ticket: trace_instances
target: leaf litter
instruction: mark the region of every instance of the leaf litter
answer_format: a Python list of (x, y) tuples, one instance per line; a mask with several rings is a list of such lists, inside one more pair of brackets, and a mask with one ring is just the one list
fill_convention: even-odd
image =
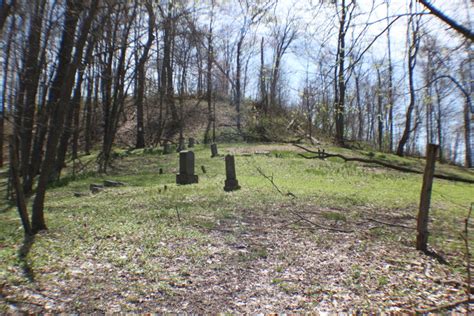
[[(199, 229), (207, 237), (202, 240), (191, 238), (169, 238), (149, 247), (139, 246), (139, 237), (131, 235), (125, 240), (110, 235), (118, 248), (110, 249), (98, 243), (96, 247), (84, 250), (83, 256), (63, 258), (61, 271), (45, 267), (36, 272), (36, 282), (1, 282), (0, 287), (0, 302), (8, 312), (48, 313), (53, 312), (151, 312), (229, 313), (358, 312), (408, 312), (441, 305), (466, 298), (463, 286), (464, 274), (416, 251), (413, 246), (414, 232), (400, 227), (387, 227), (363, 218), (371, 210), (358, 210), (355, 217), (353, 211), (319, 209), (309, 205), (275, 204), (265, 208), (236, 210), (233, 217), (216, 219), (215, 225), (208, 227), (185, 227), (191, 230)], [(290, 210), (296, 211), (312, 221), (336, 228), (354, 230), (350, 234), (317, 228), (293, 215)], [(384, 220), (414, 227), (414, 218), (401, 212), (384, 217)], [(466, 312), (466, 306), (458, 305), (454, 311)], [(22, 273), (20, 267), (14, 267), (18, 276)], [(344, 216), (333, 214), (345, 212)], [(112, 252), (107, 256), (103, 253), (108, 251)]]

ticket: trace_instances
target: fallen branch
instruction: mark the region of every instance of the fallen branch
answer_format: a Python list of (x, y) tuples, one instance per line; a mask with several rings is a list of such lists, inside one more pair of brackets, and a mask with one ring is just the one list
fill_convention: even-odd
[[(355, 232), (352, 230), (343, 230), (335, 228), (324, 226), (314, 222), (306, 218), (297, 212), (294, 211), (290, 209), (289, 210), (290, 213), (296, 216), (301, 220), (321, 229), (333, 231), (346, 233), (350, 233)], [(257, 171), (266, 179), (267, 179), (278, 192), (279, 193), (284, 196), (290, 196), (294, 199), (297, 197), (292, 193), (291, 192), (283, 193), (280, 189), (274, 182), (273, 174), (272, 176), (270, 176), (266, 175), (261, 169), (257, 167)]]
[[(372, 164), (376, 164), (387, 168), (392, 169), (399, 171), (408, 173), (423, 174), (423, 172), (418, 170), (396, 165), (393, 165), (382, 161), (371, 159), (360, 158), (352, 157), (346, 157), (341, 154), (334, 154), (324, 153), (313, 151), (303, 146), (297, 144), (293, 144), (294, 146), (304, 150), (307, 152), (318, 155), (319, 156), (312, 157), (306, 156), (300, 153), (298, 155), (306, 159), (314, 159), (318, 158), (321, 159), (334, 157), (342, 159), (345, 162), (359, 162)], [(468, 183), (473, 184), (474, 180), (439, 174), (434, 174), (435, 178), (447, 180)]]
[(474, 303), (474, 299), (466, 299), (458, 301), (457, 301), (450, 303), (449, 303), (442, 305), (437, 306), (432, 308), (422, 309), (416, 309), (416, 312), (419, 313), (424, 314), (436, 312), (445, 309), (450, 309), (458, 306), (459, 305), (469, 303)]
[(367, 218), (367, 220), (382, 224), (388, 226), (399, 227), (407, 229), (415, 230), (416, 228), (403, 225), (399, 224), (386, 222), (382, 221), (372, 218)]
[(459, 288), (467, 288), (470, 294), (474, 294), (474, 288), (472, 288), (468, 283), (453, 279), (446, 279), (448, 280), (432, 277), (426, 274), (424, 275), (435, 283), (443, 285), (447, 285), (452, 286)]
[(355, 231), (351, 230), (346, 230), (329, 227), (321, 225), (310, 220), (304, 217), (300, 214), (291, 210), (288, 211), (302, 220), (312, 225), (321, 229), (339, 232), (346, 233), (352, 233)]
[(296, 197), (293, 193), (289, 192), (286, 193), (286, 194), (281, 191), (278, 186), (274, 183), (274, 179), (273, 174), (270, 176), (266, 175), (258, 166), (256, 169), (259, 173), (261, 175), (271, 183), (272, 185), (278, 192), (279, 193), (284, 196), (292, 196), (293, 198), (297, 198)]

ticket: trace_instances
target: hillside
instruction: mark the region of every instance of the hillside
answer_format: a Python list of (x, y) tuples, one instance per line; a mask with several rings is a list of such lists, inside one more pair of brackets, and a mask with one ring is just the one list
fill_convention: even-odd
[[(16, 209), (8, 208), (0, 213), (0, 310), (4, 312), (162, 312), (227, 313), (399, 311), (412, 312), (463, 300), (466, 296), (463, 286), (466, 276), (464, 264), (464, 245), (460, 236), (474, 192), (472, 184), (435, 179), (434, 183), (430, 227), (430, 246), (449, 262), (446, 266), (414, 249), (416, 219), (422, 175), (403, 173), (372, 165), (348, 162), (335, 158), (325, 160), (301, 158), (302, 150), (286, 144), (219, 144), (220, 157), (210, 158), (210, 150), (202, 144), (195, 148), (198, 184), (179, 186), (174, 183), (178, 165), (177, 154), (163, 155), (159, 149), (127, 151), (117, 149), (113, 171), (104, 177), (93, 172), (93, 155), (79, 158), (86, 169), (74, 178), (71, 172), (47, 194), (46, 213), (49, 230), (24, 243)], [(328, 152), (361, 157), (369, 156), (392, 163), (422, 170), (423, 160), (326, 146)], [(242, 188), (231, 193), (223, 192), (225, 173), (223, 155), (227, 153), (235, 154), (238, 180)], [(437, 172), (473, 180), (474, 172), (453, 166), (437, 165)], [(105, 179), (125, 182), (125, 186), (110, 188), (92, 195), (89, 190), (90, 183), (100, 183)], [(455, 311), (465, 311), (466, 305), (457, 305)]]

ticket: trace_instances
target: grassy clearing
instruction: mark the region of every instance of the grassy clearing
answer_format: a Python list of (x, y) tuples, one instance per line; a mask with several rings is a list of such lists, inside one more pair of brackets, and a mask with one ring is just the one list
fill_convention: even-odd
[[(27, 257), (17, 256), (23, 240), (19, 219), (14, 208), (0, 213), (0, 286), (18, 301), (27, 302), (32, 298), (15, 291), (18, 286), (25, 294), (41, 285), (46, 289), (67, 288), (63, 283), (86, 287), (87, 293), (68, 293), (78, 301), (73, 305), (69, 300), (53, 306), (52, 311), (134, 311), (150, 291), (162, 295), (149, 299), (168, 301), (186, 287), (190, 271), (196, 269), (224, 269), (223, 263), (212, 261), (216, 240), (213, 232), (232, 231), (219, 241), (226, 245), (238, 245), (248, 233), (260, 237), (259, 221), (248, 220), (253, 216), (288, 217), (288, 209), (306, 214), (319, 214), (316, 220), (329, 227), (356, 227), (369, 241), (355, 244), (364, 251), (376, 244), (390, 243), (412, 247), (415, 237), (414, 231), (397, 231), (383, 226), (370, 229), (363, 222), (369, 217), (414, 226), (422, 175), (407, 174), (353, 163), (344, 163), (337, 159), (321, 160), (307, 160), (298, 156), (294, 149), (285, 145), (227, 145), (219, 146), (220, 154), (235, 153), (240, 190), (229, 194), (223, 191), (225, 173), (223, 156), (211, 159), (209, 150), (204, 146), (196, 146), (196, 172), (199, 176), (199, 185), (176, 186), (177, 154), (162, 155), (160, 151), (117, 151), (117, 158), (109, 175), (101, 176), (90, 170), (84, 175), (73, 177), (69, 169), (63, 181), (47, 193), (46, 215), (49, 232), (37, 236)], [(474, 194), (474, 185), (435, 180), (432, 200), (431, 245), (450, 259), (452, 271), (462, 273), (462, 242), (458, 236)], [(268, 285), (290, 297), (299, 291), (297, 286), (281, 277), (292, 266), (275, 252), (275, 247), (257, 240), (243, 250), (235, 253), (227, 248), (220, 253), (230, 265), (249, 267), (256, 262), (279, 260), (267, 281)], [(366, 276), (367, 270), (356, 264), (348, 269), (346, 283), (357, 284), (364, 276), (374, 288), (386, 286), (390, 280), (384, 275)], [(101, 183), (105, 178), (125, 182), (128, 186), (107, 189), (97, 194), (75, 197), (73, 192), (88, 192), (89, 183)], [(338, 238), (324, 237), (313, 230), (306, 238), (322, 249), (329, 249), (339, 242)], [(412, 166), (422, 165), (421, 161), (384, 154), (380, 159)], [(283, 192), (292, 192), (297, 199), (279, 195), (268, 181), (258, 173), (257, 168), (269, 175)], [(438, 170), (473, 178), (473, 173), (443, 164)], [(100, 293), (120, 293), (117, 306), (106, 305), (111, 299), (102, 298)], [(329, 148), (330, 152), (358, 155), (365, 153)], [(289, 222), (275, 227), (299, 229), (298, 223)], [(0, 308), (7, 312), (13, 303), (0, 300)], [(309, 296), (324, 300), (320, 289)], [(80, 158), (85, 163), (93, 160), (94, 156)], [(34, 310), (35, 306), (24, 303), (23, 308)], [(93, 302), (86, 298), (93, 296), (100, 298)], [(206, 173), (202, 173), (201, 166), (205, 166)], [(160, 167), (165, 174), (157, 174)]]

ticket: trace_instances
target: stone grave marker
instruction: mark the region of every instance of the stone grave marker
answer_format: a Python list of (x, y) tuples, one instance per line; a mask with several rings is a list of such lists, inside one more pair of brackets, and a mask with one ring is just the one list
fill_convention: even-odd
[(198, 183), (198, 176), (194, 174), (194, 153), (191, 151), (181, 151), (179, 154), (179, 172), (176, 176), (176, 183), (184, 185), (189, 184)]
[(236, 190), (240, 189), (237, 178), (236, 177), (235, 164), (235, 160), (233, 155), (226, 155), (225, 158), (226, 173), (226, 177), (224, 189), (227, 192)]
[(219, 156), (218, 155), (218, 153), (217, 144), (213, 143), (212, 145), (211, 143), (211, 158)]
[(191, 137), (188, 139), (188, 148), (193, 148), (195, 145), (195, 139)]
[(186, 149), (185, 144), (185, 139), (182, 137), (180, 137), (178, 145), (176, 151), (179, 152), (180, 152)]
[(166, 141), (163, 145), (163, 154), (170, 154), (171, 152), (171, 147), (169, 143), (167, 142)]

